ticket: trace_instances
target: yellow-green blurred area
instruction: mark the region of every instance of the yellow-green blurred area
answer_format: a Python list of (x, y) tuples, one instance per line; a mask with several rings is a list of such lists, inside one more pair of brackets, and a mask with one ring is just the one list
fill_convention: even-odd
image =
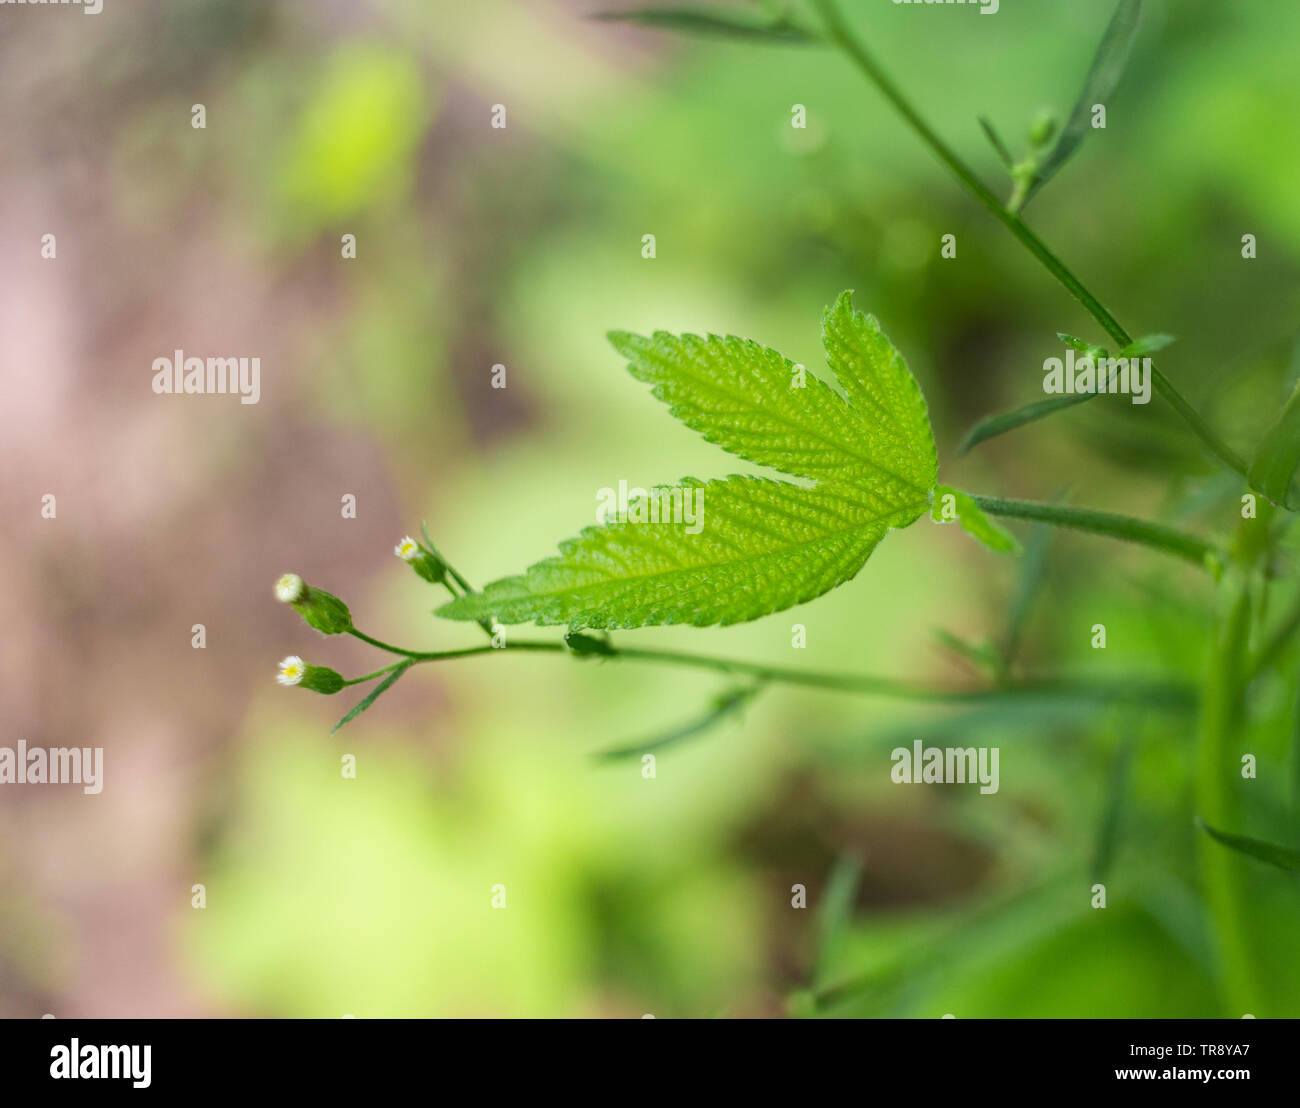
[[(1102, 397), (958, 455), (960, 438), (979, 417), (1042, 399), (1042, 360), (1063, 353), (1057, 331), (1105, 341), (1088, 316), (958, 184), (839, 54), (671, 34), (586, 17), (621, 0), (104, 0), (104, 13), (0, 7), (1, 222), (5, 517), (19, 521), (3, 553), (1, 689), (13, 742), (105, 747), (105, 793), (30, 789), (0, 794), (0, 1015), (763, 1017), (812, 1012), (905, 1017), (1239, 1017), (1224, 991), (1197, 858), (1194, 713), (1041, 699), (952, 708), (773, 686), (716, 728), (659, 752), (655, 775), (592, 755), (652, 738), (700, 716), (729, 679), (689, 668), (506, 652), (414, 668), (361, 718), (330, 734), (360, 689), (329, 698), (273, 684), (285, 654), (360, 675), (388, 660), (360, 643), (321, 639), (270, 595), (285, 570), (342, 596), (369, 634), (424, 651), (482, 644), (480, 629), (432, 617), (445, 598), (391, 555), (420, 525), (475, 586), (524, 569), (594, 520), (597, 490), (751, 471), (673, 420), (605, 342), (611, 328), (744, 334), (821, 373), (820, 314), (844, 288), (879, 319), (923, 386), (937, 434), (942, 480), (965, 490), (1124, 511), (1226, 539), (1240, 520), (1241, 482), (1218, 467), (1166, 405)], [(1106, 124), (1026, 209), (1026, 218), (1134, 334), (1176, 334), (1159, 367), (1237, 450), (1249, 455), (1296, 383), (1300, 6), (1260, 0), (1154, 0)], [(884, 541), (857, 578), (811, 604), (735, 628), (620, 631), (615, 642), (967, 688), (987, 677), (935, 633), (1003, 645), (1026, 565), (925, 519)], [(1113, 4), (1044, 0), (979, 9), (843, 0), (850, 21), (929, 122), (1005, 197), (1011, 184), (977, 122), (987, 115), (1018, 156), (1041, 109), (1068, 113)], [(1215, 596), (1209, 576), (1143, 549), (1064, 531), (1047, 537), (1012, 674), (1199, 683)], [(1235, 746), (1257, 758), (1257, 776), (1234, 782), (1248, 835), (1296, 844), (1295, 681), (1268, 675), (1251, 685)], [(1249, 941), (1265, 971), (1257, 1016), (1300, 1016), (1300, 891), (1291, 875), (1249, 862)], [(262, 402), (153, 396), (150, 362), (176, 350), (262, 357)], [(914, 742), (1000, 749), (1000, 789), (892, 784), (890, 750)], [(1292, 603), (1294, 551), (1288, 546), (1266, 617)], [(48, 488), (60, 493), (57, 530), (30, 508)], [(44, 233), (58, 233), (58, 264), (39, 259)], [(1106, 859), (1105, 908), (1095, 907), (1098, 855)]]

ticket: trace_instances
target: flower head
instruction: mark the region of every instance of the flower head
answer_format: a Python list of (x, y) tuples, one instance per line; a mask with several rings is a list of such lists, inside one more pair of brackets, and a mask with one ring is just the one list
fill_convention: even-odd
[(310, 626), (325, 634), (337, 634), (350, 631), (352, 627), (350, 612), (344, 602), (324, 590), (307, 585), (298, 574), (284, 574), (277, 581), (274, 588), (277, 599), (292, 606)]
[(306, 663), (298, 656), (290, 656), (281, 661), (277, 681), (283, 686), (300, 686), (316, 692), (328, 695), (338, 692), (346, 683), (340, 674), (327, 667), (314, 666)]
[(276, 680), (283, 686), (294, 686), (300, 684), (307, 671), (307, 666), (299, 656), (289, 656), (282, 660)]
[(281, 576), (277, 581), (274, 588), (277, 599), (284, 603), (293, 603), (301, 600), (306, 590), (305, 583), (301, 577), (295, 574), (289, 573)]
[(444, 563), (431, 551), (408, 535), (403, 538), (394, 549), (397, 556), (409, 564), (421, 578), (435, 585), (444, 581), (446, 572)]

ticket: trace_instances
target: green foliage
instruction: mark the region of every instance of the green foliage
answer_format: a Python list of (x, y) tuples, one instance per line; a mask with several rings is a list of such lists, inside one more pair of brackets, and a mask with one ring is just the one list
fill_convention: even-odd
[(1236, 852), (1266, 863), (1272, 866), (1294, 873), (1300, 873), (1300, 850), (1265, 841), (1218, 830), (1202, 820), (1198, 821), (1201, 828), (1215, 841)]
[(1001, 553), (1019, 554), (1021, 547), (1015, 537), (991, 521), (968, 494), (947, 486), (939, 486), (935, 489), (931, 517), (935, 523), (958, 522), (962, 529), (989, 548)]
[(703, 714), (697, 718), (662, 733), (643, 740), (601, 752), (596, 755), (597, 760), (604, 762), (617, 762), (659, 751), (705, 733), (730, 717), (739, 713), (753, 700), (760, 690), (761, 685), (749, 685), (730, 688), (716, 696)]
[(1251, 484), (1276, 504), (1283, 504), (1294, 511), (1300, 504), (1292, 491), (1292, 482), (1297, 468), (1300, 464), (1300, 386), (1298, 386), (1262, 440), (1251, 464), (1249, 476)]
[[(965, 454), (976, 445), (1063, 410), (1088, 401), (1103, 393), (1095, 392), (1053, 397), (1034, 402), (1012, 411), (985, 417), (972, 426), (963, 438), (958, 448), (958, 455)], [(1124, 347), (1119, 356), (1124, 358), (1143, 357), (1167, 347), (1176, 340), (1172, 335), (1154, 334), (1136, 340)], [(1058, 333), (1058, 338), (1082, 356), (1104, 359), (1109, 356), (1105, 348), (1093, 345), (1067, 333)]]
[(370, 708), (374, 702), (394, 684), (415, 662), (412, 660), (397, 664), (383, 681), (372, 690), (332, 728), (331, 734), (336, 732), (352, 720)]
[(413, 160), (435, 99), (425, 87), (419, 68), (408, 54), (375, 44), (342, 46), (325, 61), (315, 79), (291, 139), (277, 156), (275, 183), (286, 223), (307, 233), (401, 195), (413, 174)]
[(924, 397), (906, 365), (873, 318), (854, 311), (847, 291), (823, 317), (823, 340), (830, 366), (847, 397), (771, 349), (736, 337), (610, 334), (612, 345), (629, 359), (629, 371), (669, 407), (671, 414), (721, 448), (752, 462), (818, 483), (812, 488), (761, 477), (737, 476), (706, 482), (687, 477), (679, 485), (683, 500), (702, 496), (700, 528), (688, 527), (686, 520), (633, 522), (649, 515), (651, 496), (635, 499), (625, 520), (588, 528), (560, 546), (561, 554), (445, 605), (437, 614), (452, 619), (605, 628), (687, 623), (699, 626), (745, 622), (815, 598), (854, 576), (889, 529), (907, 527), (925, 511), (937, 477), (937, 458)]
[(657, 29), (730, 38), (752, 43), (794, 45), (819, 43), (820, 39), (815, 33), (786, 13), (776, 14), (766, 19), (747, 15), (733, 9), (694, 5), (686, 7), (657, 7), (598, 13), (594, 18), (607, 21), (627, 22)]
[(1094, 105), (1108, 103), (1120, 81), (1136, 38), (1143, 7), (1143, 0), (1121, 0), (1098, 47), (1072, 110), (1055, 143), (1036, 167), (1024, 199), (1025, 204), (1056, 174), (1077, 151), (1092, 129), (1091, 119)]

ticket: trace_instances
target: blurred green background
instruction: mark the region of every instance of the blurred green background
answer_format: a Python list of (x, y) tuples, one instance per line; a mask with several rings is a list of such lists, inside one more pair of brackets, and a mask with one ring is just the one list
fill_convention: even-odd
[[(844, 287), (879, 318), (927, 393), (945, 480), (974, 491), (1127, 511), (1226, 536), (1239, 516), (1239, 485), (1225, 480), (1166, 406), (1097, 400), (957, 457), (960, 436), (980, 416), (1041, 398), (1042, 359), (1061, 353), (1057, 330), (1103, 341), (1087, 316), (953, 181), (843, 59), (827, 51), (686, 38), (585, 18), (617, 0), (105, 1), (104, 12), (0, 8), (4, 382), (5, 561), (0, 683), (14, 742), (105, 746), (106, 790), (0, 794), (0, 1015), (775, 1016), (818, 987), (829, 1015), (1003, 1017), (1227, 1016), (1194, 854), (1192, 716), (1066, 704), (940, 711), (881, 700), (774, 688), (710, 733), (661, 753), (656, 778), (590, 756), (690, 720), (725, 684), (705, 672), (539, 656), (495, 656), (415, 669), (358, 722), (328, 734), (346, 704), (275, 687), (274, 663), (290, 652), (354, 675), (383, 664), (360, 644), (321, 640), (269, 595), (286, 569), (343, 596), (370, 633), (425, 650), (478, 644), (477, 628), (434, 621), (435, 594), (390, 554), (421, 523), (474, 584), (523, 569), (593, 520), (597, 489), (733, 473), (739, 465), (673, 422), (602, 338), (610, 328), (744, 334), (820, 371), (819, 314)], [(1155, 1), (1107, 124), (1027, 210), (1027, 219), (1135, 333), (1175, 333), (1160, 367), (1239, 450), (1258, 442), (1294, 383), (1300, 227), (1295, 4)], [(978, 642), (1002, 637), (1024, 567), (925, 521), (885, 541), (856, 580), (811, 604), (740, 628), (623, 632), (623, 642), (966, 686), (978, 678), (935, 628)], [(1055, 0), (1002, 4), (1000, 13), (846, 2), (853, 23), (936, 129), (1004, 193), (1003, 173), (976, 120), (986, 113), (1018, 153), (1039, 110), (1068, 111), (1113, 5)], [(1016, 672), (1199, 680), (1213, 600), (1208, 579), (1144, 551), (1068, 532), (1050, 537)], [(1294, 843), (1293, 682), (1269, 676), (1252, 686), (1238, 744), (1259, 757), (1258, 779), (1239, 782), (1251, 834)], [(1271, 1015), (1300, 1015), (1296, 883), (1251, 865), (1251, 922)], [(174, 350), (262, 357), (262, 403), (161, 398), (148, 391), (150, 361)], [(893, 786), (889, 750), (912, 742), (1001, 748), (1001, 791)], [(1097, 851), (1111, 853), (1105, 910), (1090, 907)], [(57, 524), (30, 507), (48, 490), (60, 493)], [(58, 264), (38, 258), (44, 233), (59, 234)]]

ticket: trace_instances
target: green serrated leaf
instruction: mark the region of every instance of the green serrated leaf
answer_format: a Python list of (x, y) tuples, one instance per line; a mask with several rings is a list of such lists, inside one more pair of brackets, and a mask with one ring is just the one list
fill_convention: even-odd
[(957, 522), (966, 532), (991, 549), (1001, 553), (1020, 553), (1020, 544), (1014, 536), (990, 520), (970, 496), (949, 486), (938, 486), (934, 491), (934, 498), (931, 510), (931, 520), (939, 524)]
[(629, 628), (662, 624), (727, 625), (748, 621), (813, 599), (854, 576), (886, 533), (914, 522), (925, 510), (925, 501), (914, 501), (897, 510), (881, 510), (853, 491), (829, 487), (810, 489), (762, 478), (735, 476), (717, 482), (682, 481), (683, 491), (703, 490), (703, 528), (693, 536), (679, 523), (622, 522), (589, 528), (560, 546), (561, 555), (539, 562), (520, 576), (503, 579), (445, 605), (436, 614), (461, 621), (490, 617), (503, 624), (569, 625), (572, 630)]
[(1300, 386), (1298, 386), (1260, 443), (1249, 469), (1248, 478), (1252, 487), (1263, 493), (1275, 504), (1284, 504), (1293, 511), (1300, 506), (1300, 499), (1292, 491), (1292, 483), (1297, 469), (1300, 465)]
[(854, 576), (889, 529), (906, 527), (924, 512), (937, 475), (937, 457), (924, 398), (905, 364), (873, 319), (853, 311), (849, 292), (824, 314), (823, 335), (828, 361), (847, 397), (774, 351), (735, 337), (611, 334), (611, 343), (629, 359), (629, 372), (649, 385), (677, 418), (735, 456), (819, 483), (812, 489), (765, 478), (736, 476), (706, 483), (689, 477), (678, 486), (681, 506), (699, 505), (693, 526), (689, 509), (649, 522), (654, 494), (632, 502), (625, 520), (587, 529), (561, 545), (559, 555), (444, 606), (437, 614), (454, 620), (494, 618), (503, 623), (568, 624), (573, 631), (681, 623), (701, 626), (745, 622), (814, 598)]
[(1215, 840), (1228, 848), (1276, 867), (1291, 872), (1300, 872), (1300, 850), (1287, 847), (1265, 841), (1229, 833), (1218, 830), (1202, 820), (1198, 820), (1199, 826)]
[(335, 733), (346, 724), (370, 708), (376, 700), (394, 684), (415, 662), (411, 660), (400, 664), (378, 685), (344, 716), (338, 722), (332, 730), (331, 734)]
[(1075, 153), (1092, 130), (1091, 121), (1094, 104), (1107, 105), (1121, 79), (1136, 38), (1143, 7), (1143, 0), (1120, 0), (1095, 54), (1078, 97), (1056, 142), (1038, 166), (1025, 198), (1025, 204), (1058, 172)]
[(733, 9), (705, 7), (695, 5), (688, 7), (658, 7), (596, 13), (593, 18), (604, 21), (627, 22), (658, 29), (738, 39), (751, 42), (791, 45), (817, 44), (823, 40), (816, 33), (788, 16), (764, 19), (746, 15)]
[(628, 360), (632, 376), (653, 386), (651, 394), (668, 405), (672, 415), (713, 443), (748, 461), (819, 482), (850, 485), (880, 496), (886, 505), (930, 493), (937, 473), (937, 458), (925, 401), (911, 373), (874, 318), (853, 311), (850, 292), (844, 292), (823, 319), (823, 341), (831, 368), (848, 397), (848, 402), (820, 378), (771, 349), (742, 338), (655, 333), (651, 338), (614, 331), (607, 337)]

